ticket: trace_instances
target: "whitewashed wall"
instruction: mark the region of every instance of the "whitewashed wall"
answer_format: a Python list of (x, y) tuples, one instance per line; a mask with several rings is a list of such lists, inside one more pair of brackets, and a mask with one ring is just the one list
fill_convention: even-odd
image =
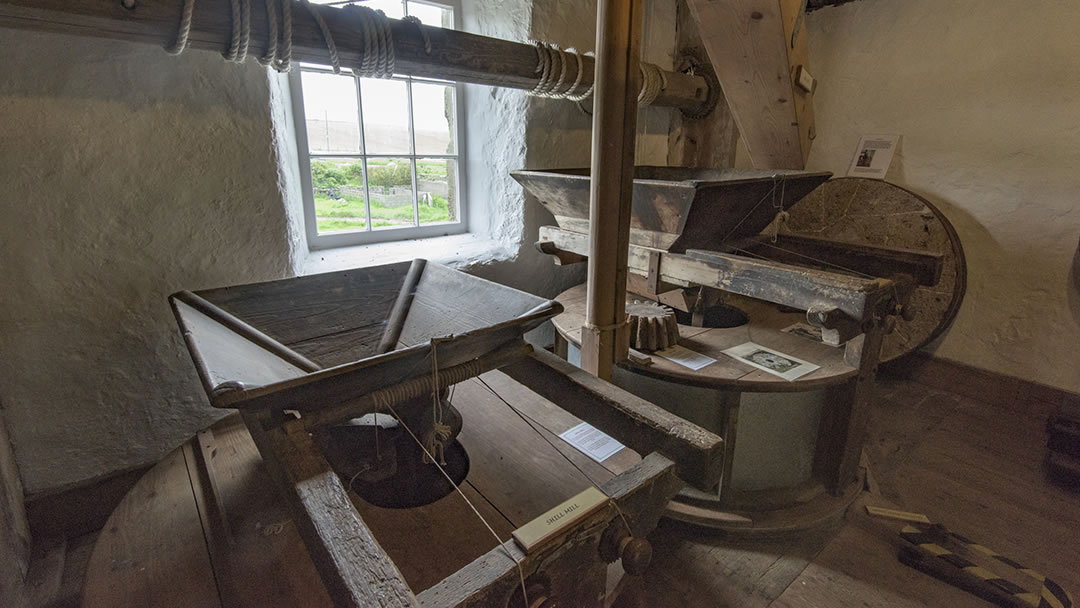
[(815, 101), (817, 132), (808, 168), (845, 172), (861, 133), (900, 133), (904, 138), (887, 179), (921, 194), (940, 207), (957, 228), (966, 250), (969, 274), (967, 298), (952, 329), (930, 349), (940, 357), (1074, 391), (1080, 391), (1080, 296), (1070, 272), (1080, 235), (1080, 34), (1080, 4), (1066, 0), (996, 1), (864, 0), (814, 12), (807, 18), (813, 74), (820, 80)]

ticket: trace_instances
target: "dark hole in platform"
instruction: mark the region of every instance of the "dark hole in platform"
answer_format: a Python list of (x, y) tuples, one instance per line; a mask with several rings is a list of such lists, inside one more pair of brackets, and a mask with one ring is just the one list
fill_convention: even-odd
[[(717, 304), (705, 310), (703, 328), (731, 328), (745, 325), (750, 321), (745, 312), (736, 307), (723, 304)], [(692, 314), (679, 310), (675, 310), (677, 322), (682, 325), (692, 325)]]
[[(455, 491), (453, 486), (434, 464), (423, 463), (423, 451), (401, 426), (379, 427), (379, 446), (376, 451), (373, 427), (368, 425), (336, 427), (332, 429), (326, 445), (326, 456), (344, 484), (368, 503), (383, 508), (412, 508), (430, 504)], [(456, 440), (445, 446), (445, 470), (455, 484), (463, 483), (469, 471), (469, 458), (464, 448)]]

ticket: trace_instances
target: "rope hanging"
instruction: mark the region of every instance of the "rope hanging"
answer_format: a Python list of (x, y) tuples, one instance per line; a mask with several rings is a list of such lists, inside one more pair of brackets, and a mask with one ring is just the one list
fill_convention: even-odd
[(223, 56), (226, 60), (241, 63), (246, 59), (250, 42), (250, 0), (230, 0), (231, 10), (231, 22), (232, 30), (229, 45)]
[(172, 55), (180, 55), (186, 48), (190, 34), (194, 9), (195, 0), (184, 0), (181, 18), (177, 29), (177, 33), (173, 43), (165, 48), (166, 52)]

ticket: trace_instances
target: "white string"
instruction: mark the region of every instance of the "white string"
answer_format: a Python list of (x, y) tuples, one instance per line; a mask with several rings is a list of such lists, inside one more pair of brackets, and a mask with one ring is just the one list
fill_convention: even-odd
[(184, 0), (181, 18), (177, 29), (177, 33), (173, 43), (165, 48), (166, 52), (172, 55), (180, 55), (186, 48), (190, 34), (192, 24), (195, 0)]
[[(521, 564), (505, 544), (489, 523), (445, 470), (434, 458), (421, 441), (397, 413), (389, 399), (384, 394), (375, 397), (383, 402), (382, 405), (393, 414), (424, 453), (426, 458), (432, 462), (437, 469), (446, 479), (488, 530), (508, 556), (514, 562), (518, 572), (525, 605), (529, 605), (528, 601), (523, 568)], [(436, 347), (433, 340), (432, 347), (432, 353), (434, 358)]]

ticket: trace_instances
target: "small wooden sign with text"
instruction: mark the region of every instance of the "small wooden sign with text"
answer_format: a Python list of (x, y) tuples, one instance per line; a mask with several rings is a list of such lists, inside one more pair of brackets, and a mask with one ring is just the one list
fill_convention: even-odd
[(595, 487), (591, 487), (541, 515), (513, 532), (513, 537), (526, 553), (543, 544), (577, 521), (595, 512), (609, 502), (609, 497)]

